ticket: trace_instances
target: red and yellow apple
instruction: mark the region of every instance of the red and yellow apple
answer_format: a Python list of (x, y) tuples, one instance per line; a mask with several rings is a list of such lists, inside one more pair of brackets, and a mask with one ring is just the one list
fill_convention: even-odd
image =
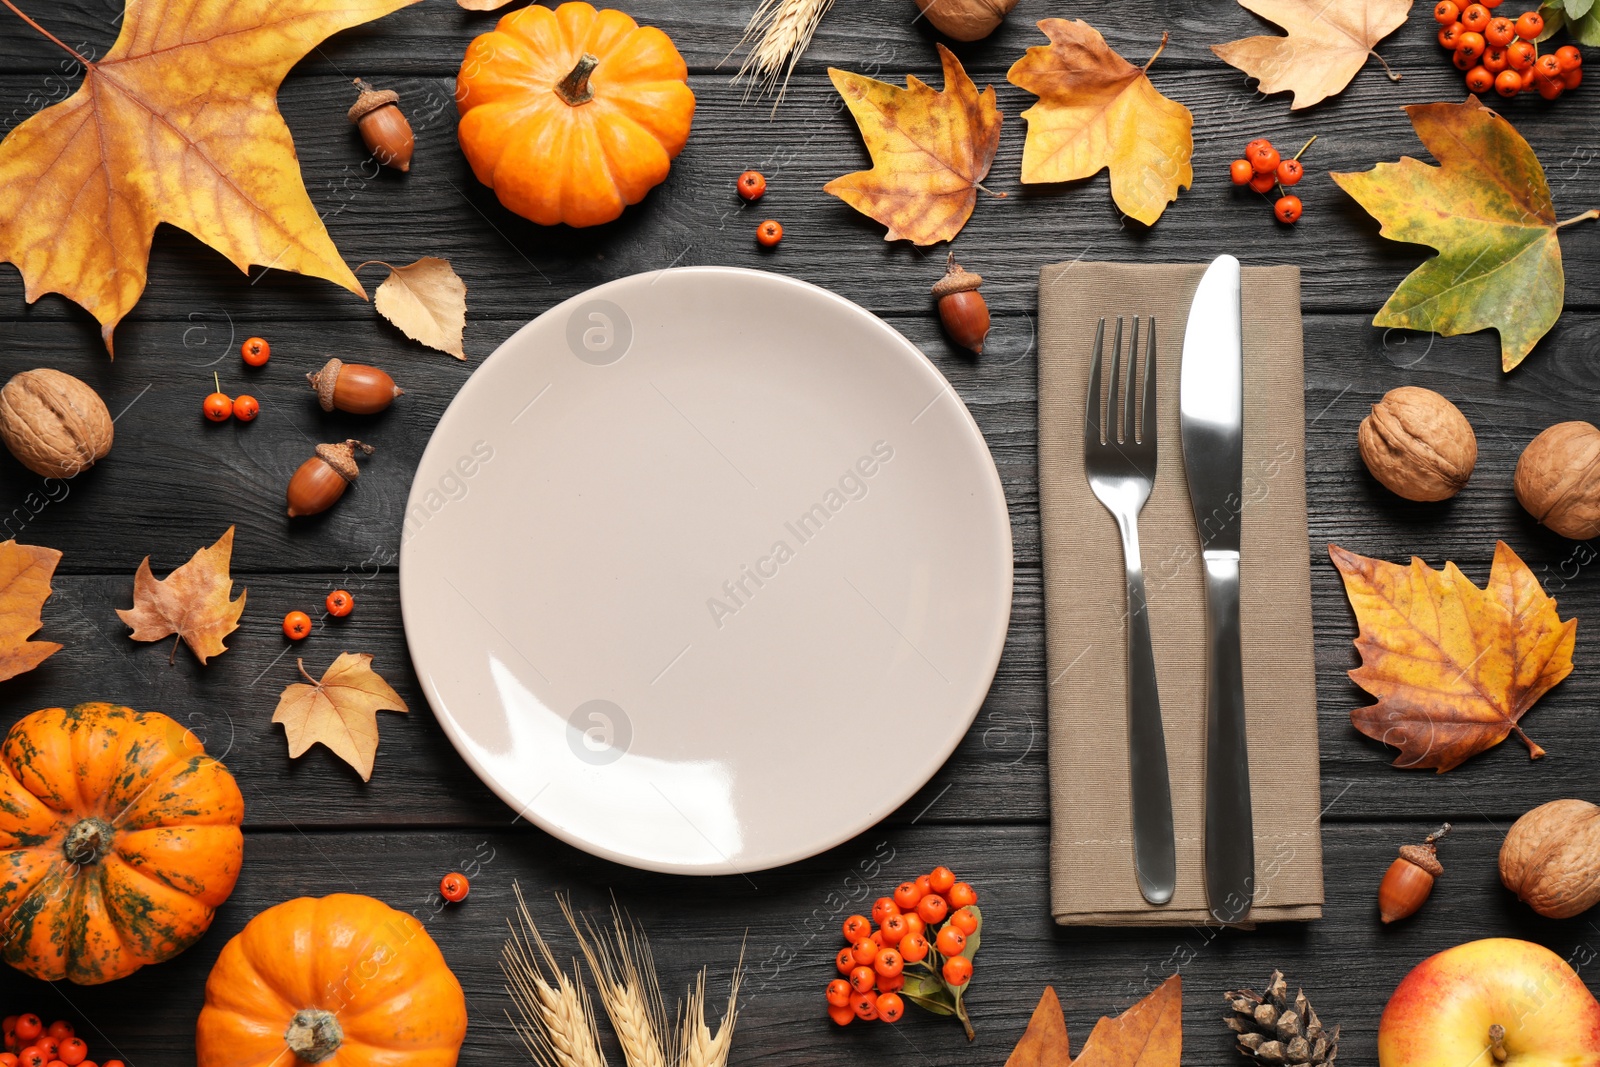
[(1378, 1040), (1381, 1067), (1600, 1067), (1600, 1005), (1571, 966), (1546, 947), (1518, 939), (1494, 938), (1466, 943), (1423, 960), (1404, 978), (1391, 997), (1380, 1020)]

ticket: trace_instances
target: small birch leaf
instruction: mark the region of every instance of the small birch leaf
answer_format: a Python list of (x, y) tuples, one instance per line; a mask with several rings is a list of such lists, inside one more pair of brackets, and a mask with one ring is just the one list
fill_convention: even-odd
[(462, 338), (466, 315), (466, 286), (446, 259), (426, 257), (406, 266), (397, 267), (379, 260), (362, 263), (358, 270), (375, 263), (389, 268), (391, 272), (375, 292), (375, 306), (379, 313), (412, 339), (422, 344), (465, 360)]

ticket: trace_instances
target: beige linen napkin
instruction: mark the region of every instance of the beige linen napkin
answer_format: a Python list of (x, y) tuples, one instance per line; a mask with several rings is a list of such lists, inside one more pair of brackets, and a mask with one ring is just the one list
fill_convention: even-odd
[[(1044, 267), (1040, 292), (1039, 446), (1048, 669), (1052, 909), (1058, 924), (1154, 926), (1208, 922), (1203, 871), (1204, 605), (1200, 547), (1188, 496), (1179, 431), (1178, 395), (1183, 334), (1190, 305), (1205, 265), (1142, 265), (1080, 262)], [(1250, 922), (1320, 918), (1323, 899), (1317, 735), (1304, 462), (1303, 357), (1297, 268), (1246, 268), (1243, 272), (1245, 418), (1241, 580), (1243, 653), (1254, 825), (1257, 890)], [(1153, 492), (1139, 519), (1169, 764), (1177, 849), (1177, 888), (1168, 905), (1150, 906), (1138, 893), (1133, 862), (1126, 731), (1123, 561), (1115, 522), (1085, 481), (1082, 438), (1088, 370), (1096, 321), (1107, 316), (1107, 362), (1115, 315), (1155, 315), (1158, 326), (1158, 469)]]

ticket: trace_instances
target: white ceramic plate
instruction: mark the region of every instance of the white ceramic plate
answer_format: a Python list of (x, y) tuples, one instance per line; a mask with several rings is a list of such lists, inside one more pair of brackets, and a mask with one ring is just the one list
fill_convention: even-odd
[(939, 769), (972, 723), (1000, 658), (1012, 597), (1012, 544), (1003, 488), (980, 432), (950, 385), (916, 348), (872, 313), (814, 286), (773, 274), (728, 268), (684, 268), (616, 280), (555, 307), (512, 336), (466, 383), (441, 420), (421, 461), (408, 504), (400, 566), (403, 618), (416, 670), (439, 721), (468, 764), (517, 812), (576, 847), (637, 868), (692, 874), (734, 874), (794, 862), (845, 841), (894, 811)]

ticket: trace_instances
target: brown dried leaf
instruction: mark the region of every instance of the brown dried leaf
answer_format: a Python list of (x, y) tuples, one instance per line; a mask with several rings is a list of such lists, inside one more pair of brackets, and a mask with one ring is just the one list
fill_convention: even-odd
[(1182, 1004), (1181, 977), (1175, 973), (1148, 995), (1115, 1019), (1102, 1017), (1098, 1022), (1075, 1062), (1075, 1067), (1179, 1067), (1182, 1046)]
[(1413, 0), (1239, 0), (1242, 7), (1285, 28), (1287, 36), (1259, 35), (1211, 47), (1216, 55), (1258, 81), (1261, 93), (1293, 91), (1292, 109), (1306, 108), (1342, 91), (1362, 68), (1376, 43), (1405, 23)]
[(30, 671), (62, 647), (59, 643), (27, 640), (42, 624), (41, 613), (42, 603), (52, 594), (51, 578), (62, 554), (58, 550), (35, 546), (22, 546), (12, 539), (0, 544), (0, 681)]
[(388, 267), (391, 272), (375, 292), (375, 304), (377, 311), (413, 340), (465, 360), (462, 338), (466, 315), (466, 286), (446, 259), (425, 257), (407, 266), (397, 267), (381, 261), (371, 261), (361, 264), (358, 270), (375, 263)]
[(1519, 720), (1545, 692), (1571, 673), (1577, 620), (1560, 620), (1554, 599), (1547, 596), (1526, 564), (1505, 544), (1499, 541), (1486, 590), (1475, 587), (1452, 562), (1439, 572), (1413, 557), (1409, 568), (1364, 557), (1330, 544), (1329, 554), (1340, 571), (1360, 628), (1355, 643), (1363, 662), (1349, 677), (1379, 700), (1375, 705), (1352, 712), (1352, 723), (1364, 734), (1401, 750), (1393, 765), (1404, 768), (1435, 768), (1442, 774), (1515, 733), (1538, 759), (1545, 751), (1520, 730)]
[(1062, 1008), (1053, 986), (1046, 986), (1025, 1033), (1006, 1062), (1005, 1067), (1069, 1067), (1072, 1061), (1069, 1050), (1069, 1039)]
[(357, 770), (364, 780), (370, 780), (379, 739), (376, 711), (383, 710), (408, 712), (406, 704), (390, 685), (371, 669), (372, 655), (342, 653), (317, 682), (306, 672), (302, 660), (296, 660), (307, 683), (293, 683), (284, 690), (271, 721), (284, 724), (291, 758), (300, 756), (319, 741)]
[(514, 0), (457, 0), (458, 5), (464, 9), (474, 11), (495, 11), (510, 4)]
[(221, 639), (236, 629), (246, 601), (246, 590), (242, 590), (237, 600), (230, 600), (233, 582), (229, 571), (235, 528), (231, 526), (213, 546), (200, 550), (187, 562), (160, 581), (153, 578), (148, 555), (141, 563), (135, 575), (133, 608), (116, 610), (120, 618), (133, 629), (129, 637), (139, 641), (157, 641), (177, 633), (203, 665), (211, 657), (227, 650)]

